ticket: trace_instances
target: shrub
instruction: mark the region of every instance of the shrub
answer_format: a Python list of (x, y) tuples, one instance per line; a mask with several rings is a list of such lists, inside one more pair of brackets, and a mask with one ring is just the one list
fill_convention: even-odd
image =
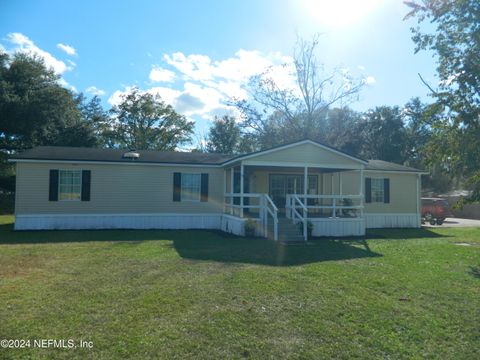
[(250, 237), (255, 236), (255, 232), (257, 225), (256, 221), (252, 219), (247, 219), (244, 224), (244, 226), (245, 236)]
[[(307, 221), (307, 236), (309, 239), (312, 235), (313, 229), (313, 223), (311, 221)], [(302, 234), (303, 234), (303, 222), (299, 222), (298, 225), (299, 228)]]

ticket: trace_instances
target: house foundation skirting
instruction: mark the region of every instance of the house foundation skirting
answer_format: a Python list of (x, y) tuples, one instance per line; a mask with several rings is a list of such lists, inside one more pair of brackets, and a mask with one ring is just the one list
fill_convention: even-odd
[[(245, 219), (225, 214), (179, 214), (40, 214), (16, 215), (15, 230), (70, 230), (93, 229), (204, 229), (221, 230), (231, 234), (243, 236)], [(339, 218), (335, 219), (315, 218), (308, 219), (313, 223), (313, 236), (364, 236), (366, 228), (415, 228), (421, 226), (420, 217), (416, 214), (365, 214), (365, 219), (345, 219)], [(263, 230), (259, 219), (254, 219), (258, 223), (256, 235), (262, 236)]]
[(419, 214), (413, 213), (379, 214), (366, 213), (365, 216), (366, 228), (417, 228), (421, 227), (421, 222)]
[[(227, 214), (223, 214), (221, 222), (221, 230), (228, 233), (241, 236), (245, 236), (244, 224), (247, 219), (245, 218), (241, 218)], [(264, 235), (264, 231), (262, 227), (262, 223), (260, 219), (250, 219), (256, 222), (255, 236), (260, 236), (260, 237)]]
[(352, 236), (361, 236), (365, 235), (365, 223), (364, 219), (360, 218), (350, 218), (352, 219), (344, 218), (310, 218), (309, 221), (313, 224), (312, 236), (337, 236), (341, 237)]
[(222, 214), (39, 214), (37, 215), (16, 215), (15, 226), (15, 230), (64, 230), (97, 229), (220, 229), (222, 221)]

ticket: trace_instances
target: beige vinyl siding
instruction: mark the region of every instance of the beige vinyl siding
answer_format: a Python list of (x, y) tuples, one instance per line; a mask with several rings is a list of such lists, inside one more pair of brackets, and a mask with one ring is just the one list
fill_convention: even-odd
[(320, 193), (325, 194), (332, 194), (332, 181), (333, 183), (333, 194), (340, 194), (340, 177), (341, 175), (342, 189), (342, 195), (358, 195), (360, 192), (360, 172), (356, 170), (354, 171), (345, 171), (341, 172), (329, 173), (324, 173), (321, 177), (324, 184), (320, 189)]
[(352, 160), (345, 156), (312, 144), (307, 143), (294, 146), (284, 149), (277, 150), (266, 154), (260, 154), (244, 161), (248, 164), (252, 164), (256, 162), (276, 162), (302, 164), (300, 163), (317, 164), (326, 167), (327, 164), (341, 166), (348, 166), (357, 167), (362, 164), (358, 161)]
[(390, 203), (365, 203), (365, 213), (372, 213), (376, 214), (387, 213), (392, 214), (417, 213), (417, 174), (405, 173), (397, 173), (373, 171), (365, 171), (365, 178), (386, 178), (390, 179)]
[[(17, 163), (17, 189), (16, 214), (81, 214), (152, 213), (221, 213), (223, 201), (223, 169), (195, 167), (173, 167), (140, 165), (106, 164), (77, 164)], [(70, 169), (91, 170), (91, 201), (60, 201), (52, 202), (48, 201), (49, 189), (49, 169)], [(173, 202), (173, 176), (173, 172), (192, 173), (209, 173), (209, 195), (208, 202)]]

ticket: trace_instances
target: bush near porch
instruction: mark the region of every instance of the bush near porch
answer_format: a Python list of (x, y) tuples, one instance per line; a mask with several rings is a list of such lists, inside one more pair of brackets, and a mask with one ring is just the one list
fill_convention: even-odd
[(370, 233), (366, 240), (351, 239), (341, 240), (329, 239), (315, 240), (306, 245), (286, 247), (266, 240), (234, 237), (218, 232), (196, 231), (74, 231), (12, 232), (13, 216), (1, 216), (0, 221), (0, 339), (72, 339), (93, 341), (93, 349), (0, 349), (1, 357), (8, 358), (264, 358), (459, 358), (480, 359), (479, 333), (480, 285), (480, 229), (379, 230)]

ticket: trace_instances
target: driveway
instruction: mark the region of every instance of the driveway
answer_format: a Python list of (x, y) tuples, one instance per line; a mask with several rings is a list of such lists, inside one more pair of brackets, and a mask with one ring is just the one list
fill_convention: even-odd
[(445, 227), (480, 227), (480, 220), (469, 219), (453, 218), (446, 218), (443, 224), (444, 225), (433, 225), (433, 226), (427, 223), (427, 222), (421, 226), (428, 227), (438, 228)]

